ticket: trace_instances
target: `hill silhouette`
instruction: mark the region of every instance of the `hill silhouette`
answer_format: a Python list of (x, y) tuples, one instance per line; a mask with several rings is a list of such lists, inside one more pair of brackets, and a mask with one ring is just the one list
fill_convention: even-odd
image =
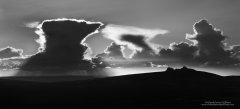
[[(169, 68), (164, 72), (154, 72), (150, 73), (121, 76), (94, 79), (90, 78), (85, 80), (75, 78), (70, 81), (41, 82), (35, 81), (26, 81), (28, 77), (4, 78), (0, 79), (1, 94), (0, 97), (3, 103), (11, 103), (21, 105), (25, 105), (34, 104), (38, 106), (45, 104), (49, 104), (55, 106), (68, 106), (91, 107), (108, 107), (112, 108), (121, 107), (123, 108), (128, 107), (135, 107), (133, 108), (142, 107), (146, 108), (155, 107), (187, 107), (205, 107), (201, 105), (208, 101), (226, 101), (231, 102), (235, 107), (240, 99), (240, 77), (234, 76), (224, 77), (210, 73), (198, 71), (184, 67), (180, 69)], [(68, 77), (48, 77), (53, 78), (73, 78), (70, 76)]]

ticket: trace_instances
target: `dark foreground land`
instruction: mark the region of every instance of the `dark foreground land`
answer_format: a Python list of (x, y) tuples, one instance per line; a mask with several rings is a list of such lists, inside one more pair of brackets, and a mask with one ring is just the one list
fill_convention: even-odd
[(175, 70), (168, 68), (168, 70), (164, 72), (158, 72), (123, 76), (115, 77), (94, 79), (66, 81), (50, 82), (24, 81), (26, 80), (10, 78), (4, 78), (0, 79), (0, 93), (1, 104), (9, 107), (14, 106), (28, 106), (33, 104), (37, 107), (46, 105), (46, 104), (59, 107), (65, 106), (70, 107), (77, 106), (77, 108), (84, 108), (88, 107), (99, 108), (109, 108), (113, 109), (118, 108), (145, 108), (147, 109), (163, 107), (167, 108), (176, 107), (175, 109), (182, 107), (189, 108), (187, 107), (204, 108), (217, 107), (222, 109), (229, 108), (235, 108), (239, 106), (240, 102), (240, 77), (224, 77), (209, 73), (196, 71), (191, 69), (184, 68)]

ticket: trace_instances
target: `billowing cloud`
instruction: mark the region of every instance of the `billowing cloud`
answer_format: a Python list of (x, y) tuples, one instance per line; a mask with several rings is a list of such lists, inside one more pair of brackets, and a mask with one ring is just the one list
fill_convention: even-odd
[(195, 46), (186, 42), (176, 43), (174, 42), (169, 45), (169, 48), (162, 48), (159, 52), (157, 59), (158, 59), (162, 62), (155, 62), (158, 63), (170, 65), (193, 65), (193, 63), (197, 63), (195, 61), (195, 55), (198, 48)]
[[(130, 61), (132, 61), (137, 64), (141, 65), (146, 63), (150, 63), (158, 65), (181, 66), (185, 65), (192, 66), (218, 67), (221, 66), (235, 66), (239, 63), (240, 57), (240, 49), (239, 45), (231, 46), (229, 50), (227, 46), (224, 42), (226, 38), (223, 34), (219, 29), (215, 29), (211, 24), (209, 24), (207, 20), (201, 20), (195, 23), (193, 27), (194, 34), (187, 34), (186, 39), (194, 42), (192, 44), (185, 42), (176, 43), (174, 42), (170, 44), (168, 48), (155, 47), (153, 43), (150, 43), (150, 40), (160, 33), (156, 32), (155, 34), (154, 31), (151, 35), (147, 34), (148, 32), (136, 32), (125, 30), (126, 28), (110, 25), (110, 27), (107, 26), (102, 32), (105, 33), (105, 37), (114, 41), (119, 45), (126, 45), (135, 52), (132, 53)], [(145, 30), (140, 30), (143, 31)]]
[[(141, 51), (144, 48), (148, 46), (149, 46), (149, 50), (151, 46), (152, 46), (149, 41), (158, 35), (165, 34), (169, 32), (167, 30), (157, 29), (147, 29), (135, 27), (127, 26), (118, 25), (108, 24), (102, 31), (104, 37), (114, 41), (116, 44), (123, 45), (127, 45), (129, 49)], [(132, 40), (132, 39), (136, 39), (139, 41), (138, 43)]]
[[(37, 28), (36, 33), (40, 36), (37, 41), (40, 45), (39, 52), (36, 54), (30, 57), (22, 67), (22, 69), (33, 69), (40, 68), (40, 70), (45, 70), (49, 68), (53, 70), (58, 67), (58, 71), (66, 70), (67, 71), (76, 69), (79, 70), (89, 70), (96, 66), (99, 68), (112, 67), (147, 67), (178, 66), (188, 65), (191, 66), (208, 66), (212, 65), (217, 66), (230, 66), (239, 64), (240, 56), (240, 47), (236, 45), (229, 48), (223, 43), (226, 38), (220, 30), (216, 29), (206, 20), (201, 20), (193, 25), (194, 35), (187, 34), (186, 38), (194, 43), (192, 44), (185, 42), (175, 43), (171, 43), (168, 48), (160, 48), (158, 44), (151, 43), (151, 40), (157, 36), (167, 33), (169, 31), (158, 29), (144, 29), (136, 27), (123, 26), (110, 24), (101, 29), (101, 33), (107, 38), (113, 41), (105, 50), (104, 52), (95, 56), (91, 61), (85, 59), (85, 54), (91, 49), (83, 42), (88, 36), (97, 32), (103, 24), (100, 22), (94, 22), (82, 20), (70, 19), (54, 19), (52, 20), (46, 20), (40, 23), (32, 23), (27, 26), (30, 27)], [(133, 51), (131, 58), (126, 58), (123, 51), (126, 46)]]
[(114, 66), (112, 65), (113, 63), (116, 67), (116, 64), (118, 64), (124, 61), (125, 59), (126, 61), (126, 59), (123, 52), (124, 48), (122, 45), (117, 45), (116, 43), (112, 42), (104, 51), (104, 53), (98, 54), (93, 58), (93, 62), (94, 62), (98, 64), (102, 64), (102, 66), (105, 65), (105, 67), (109, 67), (112, 66), (110, 67)]
[(22, 69), (28, 69), (40, 68), (41, 70), (45, 70), (48, 68), (61, 68), (67, 70), (82, 69), (86, 70), (92, 68), (93, 64), (89, 61), (85, 60), (84, 56), (88, 47), (84, 44), (84, 40), (90, 35), (95, 33), (99, 31), (98, 30), (103, 24), (100, 22), (85, 21), (85, 20), (70, 19), (62, 18), (64, 19), (59, 19), (45, 20), (36, 27), (36, 32), (39, 36), (39, 39), (37, 41), (40, 45), (39, 52), (36, 54), (30, 57), (27, 61), (22, 67)]
[(189, 40), (194, 42), (194, 43), (198, 48), (197, 54), (199, 62), (223, 65), (232, 64), (236, 63), (237, 61), (231, 58), (231, 54), (229, 51), (225, 50), (226, 48), (223, 42), (226, 38), (220, 30), (215, 28), (210, 24), (209, 24), (207, 20), (202, 20), (196, 23), (195, 23), (193, 28), (194, 30), (194, 34), (191, 35), (187, 34), (186, 38)]
[(105, 53), (106, 53), (108, 58), (124, 59), (125, 59), (124, 56), (123, 52), (124, 48), (123, 46), (119, 45), (117, 45), (117, 44), (113, 42), (112, 44), (111, 42), (111, 45), (107, 47), (106, 51), (105, 49)]
[(8, 46), (8, 47), (0, 49), (0, 59), (12, 58), (17, 57), (22, 57), (23, 55), (22, 56), (23, 50), (22, 49), (18, 49), (11, 47)]
[(99, 57), (106, 61), (108, 61), (121, 60), (125, 59), (124, 52), (123, 54), (124, 47), (120, 45), (115, 44), (117, 43), (112, 42), (104, 51), (104, 53), (97, 54), (95, 57)]
[(175, 43), (171, 43), (168, 49), (161, 49), (161, 51), (159, 53), (160, 56), (163, 57), (170, 58), (168, 57), (175, 58), (186, 59), (193, 59), (194, 57), (195, 52), (197, 51), (197, 47), (185, 42), (177, 43), (173, 42)]
[(228, 50), (226, 44), (223, 42), (226, 38), (219, 29), (215, 29), (211, 24), (209, 24), (207, 20), (200, 20), (199, 22), (195, 23), (193, 27), (194, 33), (193, 35), (187, 34), (185, 38), (193, 42), (195, 44), (189, 44), (185, 42), (177, 43), (171, 43), (168, 49), (161, 49), (159, 53), (159, 57), (157, 58), (163, 58), (172, 60), (170, 61), (166, 61), (166, 63), (171, 64), (171, 63), (175, 64), (178, 63), (178, 65), (183, 65), (187, 64), (188, 65), (192, 65), (197, 66), (195, 65), (213, 66), (217, 67), (222, 66), (232, 66), (235, 64), (239, 63), (239, 53), (240, 47), (236, 45), (229, 48)]

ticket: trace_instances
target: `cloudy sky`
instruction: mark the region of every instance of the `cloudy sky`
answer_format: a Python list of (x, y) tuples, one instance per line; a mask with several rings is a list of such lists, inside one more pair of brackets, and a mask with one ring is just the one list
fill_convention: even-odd
[[(59, 18), (65, 17), (70, 18), (83, 18), (102, 22), (106, 23), (130, 26), (135, 26), (145, 28), (162, 28), (170, 31), (170, 33), (161, 37), (157, 37), (154, 42), (167, 46), (173, 41), (177, 42), (184, 41), (185, 35), (187, 33), (193, 33), (192, 26), (195, 22), (203, 18), (207, 19), (219, 29), (223, 30), (224, 34), (231, 38), (227, 41), (231, 44), (238, 44), (240, 40), (238, 36), (238, 32), (240, 28), (240, 23), (239, 21), (240, 17), (238, 12), (240, 3), (239, 0), (163, 0), (66, 0), (0, 0), (0, 48), (10, 46), (23, 49), (25, 54), (32, 54), (36, 52), (39, 45), (34, 40), (39, 37), (34, 33), (35, 29), (29, 29), (24, 26), (25, 23), (36, 21), (42, 21), (46, 19)], [(87, 41), (93, 48), (94, 52), (101, 52), (111, 42), (98, 35), (87, 40)]]
[[(239, 34), (240, 24), (239, 20), (240, 18), (239, 11), (240, 0), (145, 0), (66, 0), (0, 0), (0, 58), (6, 58), (19, 57), (28, 59), (26, 64), (21, 68), (29, 67), (29, 65), (34, 65), (38, 66), (42, 64), (53, 66), (62, 66), (59, 63), (63, 61), (65, 65), (76, 65), (76, 63), (84, 63), (91, 67), (92, 64), (83, 60), (83, 56), (84, 52), (90, 49), (93, 57), (95, 55), (97, 56), (92, 60), (99, 64), (104, 60), (111, 64), (122, 66), (121, 64), (129, 64), (129, 61), (137, 63), (141, 61), (145, 61), (144, 66), (173, 65), (173, 66), (182, 65), (193, 65), (193, 67), (202, 66), (224, 67), (237, 69), (240, 64), (240, 39)], [(100, 32), (87, 37), (87, 35), (98, 29)], [(40, 47), (44, 48), (47, 53), (41, 53)], [(85, 23), (76, 19), (84, 19), (88, 21)], [(41, 40), (41, 36), (45, 37), (47, 41)], [(40, 38), (41, 43), (34, 41)], [(80, 34), (77, 28), (84, 32)], [(104, 25), (100, 30), (100, 23)], [(59, 19), (57, 18), (71, 18), (69, 19)], [(66, 40), (70, 41), (69, 43), (63, 42)], [(79, 46), (73, 45), (79, 42)], [(93, 22), (99, 25), (92, 25)], [(56, 39), (56, 37), (60, 36), (60, 39)], [(63, 37), (72, 37), (67, 39)], [(31, 57), (24, 57), (27, 55)]]

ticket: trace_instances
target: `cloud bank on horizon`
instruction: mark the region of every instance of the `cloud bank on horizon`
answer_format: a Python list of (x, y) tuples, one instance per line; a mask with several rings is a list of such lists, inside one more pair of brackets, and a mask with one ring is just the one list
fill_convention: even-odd
[[(44, 72), (49, 70), (52, 72), (53, 70), (67, 72), (75, 70), (82, 70), (91, 71), (95, 68), (116, 67), (150, 67), (166, 65), (174, 67), (177, 66), (191, 66), (196, 67), (200, 66), (209, 67), (218, 67), (235, 68), (240, 66), (240, 45), (233, 45), (229, 47), (225, 44), (226, 37), (219, 29), (215, 29), (207, 20), (201, 20), (193, 25), (194, 34), (187, 34), (186, 39), (193, 42), (193, 45), (186, 42), (175, 43), (175, 42), (171, 43), (168, 48), (161, 47), (161, 44), (152, 43), (151, 40), (158, 36), (168, 33), (168, 30), (158, 29), (147, 29), (135, 27), (110, 24), (106, 25), (100, 30), (104, 23), (81, 20), (64, 18), (62, 19), (43, 20), (41, 23), (37, 22), (30, 23), (25, 26), (32, 28), (36, 28), (36, 32), (39, 36), (38, 42), (40, 46), (36, 54), (22, 58), (23, 50), (10, 47), (4, 48), (0, 50), (0, 58), (10, 61), (17, 61), (22, 64), (17, 64), (21, 70), (36, 71), (36, 70)], [(92, 50), (84, 42), (86, 38), (97, 32), (101, 32), (104, 37), (113, 41), (106, 49), (103, 53), (97, 55), (86, 61), (85, 57), (87, 50)], [(126, 57), (124, 51), (126, 47), (133, 51), (130, 57)]]

